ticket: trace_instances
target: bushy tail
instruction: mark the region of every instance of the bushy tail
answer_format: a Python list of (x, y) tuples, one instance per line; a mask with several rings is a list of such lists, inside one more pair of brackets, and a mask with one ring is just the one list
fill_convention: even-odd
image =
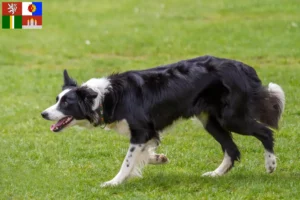
[(284, 110), (285, 102), (285, 95), (283, 89), (278, 85), (274, 83), (269, 83), (268, 88), (268, 90), (270, 94), (271, 98), (274, 98), (274, 100), (279, 107), (279, 114), (278, 118), (280, 119), (281, 115)]
[(274, 128), (278, 129), (278, 127), (279, 121), (284, 110), (285, 102), (285, 96), (284, 92), (280, 86), (274, 83), (269, 83), (268, 87), (266, 88), (265, 89), (264, 94), (264, 98), (260, 104), (260, 108), (259, 119), (261, 122), (266, 124)]

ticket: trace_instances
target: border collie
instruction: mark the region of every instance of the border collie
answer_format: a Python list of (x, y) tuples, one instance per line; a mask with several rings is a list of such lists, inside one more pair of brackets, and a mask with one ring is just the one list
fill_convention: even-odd
[(42, 112), (42, 117), (48, 120), (59, 121), (50, 127), (51, 131), (57, 132), (85, 120), (94, 126), (114, 124), (115, 129), (122, 133), (128, 133), (130, 137), (130, 144), (119, 173), (111, 180), (101, 186), (118, 185), (132, 175), (141, 176), (141, 167), (149, 163), (155, 164), (167, 162), (167, 158), (163, 155), (153, 153), (160, 142), (160, 132), (179, 118), (185, 119), (195, 117), (201, 121), (205, 130), (213, 136), (216, 141), (220, 143), (224, 156), (223, 160), (219, 167), (213, 171), (202, 174), (206, 176), (220, 176), (229, 171), (240, 157), (240, 153), (232, 138), (231, 132), (253, 136), (261, 142), (265, 150), (265, 165), (267, 173), (272, 173), (276, 167), (276, 157), (273, 150), (274, 142), (272, 127), (277, 129), (280, 118), (284, 109), (285, 97), (283, 90), (279, 85), (270, 82), (268, 86), (263, 86), (255, 70), (242, 62), (210, 56), (203, 56), (171, 64), (150, 69), (113, 74), (103, 78), (92, 78), (80, 86), (64, 70), (64, 83), (61, 93), (57, 96), (55, 104)]

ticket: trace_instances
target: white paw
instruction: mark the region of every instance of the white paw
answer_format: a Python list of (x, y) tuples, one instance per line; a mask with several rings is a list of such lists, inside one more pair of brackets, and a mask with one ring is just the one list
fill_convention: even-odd
[(223, 175), (221, 174), (220, 174), (215, 171), (210, 171), (212, 172), (207, 172), (201, 175), (203, 176), (210, 177), (215, 177)]
[(151, 155), (149, 159), (149, 164), (155, 164), (153, 165), (158, 164), (165, 164), (169, 162), (169, 159), (163, 154), (153, 154), (155, 155)]
[(276, 162), (276, 157), (273, 153), (269, 153), (269, 152), (265, 154), (265, 166), (267, 173), (271, 173), (275, 171), (277, 165)]
[(101, 184), (101, 187), (118, 186), (117, 185), (121, 184), (121, 181), (110, 180), (112, 181), (108, 181)]

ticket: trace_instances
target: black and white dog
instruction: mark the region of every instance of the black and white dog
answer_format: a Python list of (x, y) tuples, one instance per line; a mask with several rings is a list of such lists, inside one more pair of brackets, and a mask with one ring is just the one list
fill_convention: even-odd
[(101, 186), (116, 185), (121, 183), (131, 175), (141, 175), (141, 166), (150, 163), (163, 163), (168, 159), (153, 152), (158, 145), (160, 140), (160, 132), (179, 118), (188, 118), (195, 117), (200, 120), (207, 131), (219, 142), (224, 153), (224, 159), (218, 168), (211, 172), (203, 173), (204, 176), (222, 176), (233, 167), (235, 161), (240, 159), (240, 153), (231, 136), (231, 132), (253, 136), (263, 143), (265, 151), (265, 166), (268, 173), (274, 172), (276, 165), (276, 159), (273, 148), (274, 142), (272, 128), (278, 128), (278, 123), (284, 109), (285, 99), (284, 92), (278, 84), (270, 83), (267, 87), (263, 86), (254, 69), (246, 64), (237, 61), (209, 56), (204, 56), (186, 60), (175, 63), (150, 69), (138, 71), (129, 71), (124, 73), (114, 74), (104, 78), (93, 78), (80, 86), (64, 72), (64, 84), (61, 92), (56, 99), (56, 104), (43, 111), (42, 115), (45, 119), (59, 121), (50, 127), (52, 131), (58, 132), (83, 120), (87, 120), (93, 125), (115, 124), (116, 131), (130, 134), (130, 146), (119, 173), (112, 179)]

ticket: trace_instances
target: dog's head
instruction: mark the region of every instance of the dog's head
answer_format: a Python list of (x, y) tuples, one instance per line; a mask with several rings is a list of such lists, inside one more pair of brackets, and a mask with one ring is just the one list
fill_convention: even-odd
[(50, 107), (45, 110), (41, 113), (42, 117), (48, 120), (57, 121), (57, 123), (53, 124), (49, 129), (54, 132), (58, 132), (62, 130), (67, 127), (74, 125), (78, 123), (78, 121), (84, 120), (88, 120), (91, 124), (97, 124), (99, 121), (99, 115), (94, 106), (95, 102), (93, 101), (98, 97), (98, 93), (86, 86), (78, 86), (76, 82), (70, 78), (66, 70), (64, 70), (64, 83), (62, 87), (62, 91), (56, 98), (56, 103)]

